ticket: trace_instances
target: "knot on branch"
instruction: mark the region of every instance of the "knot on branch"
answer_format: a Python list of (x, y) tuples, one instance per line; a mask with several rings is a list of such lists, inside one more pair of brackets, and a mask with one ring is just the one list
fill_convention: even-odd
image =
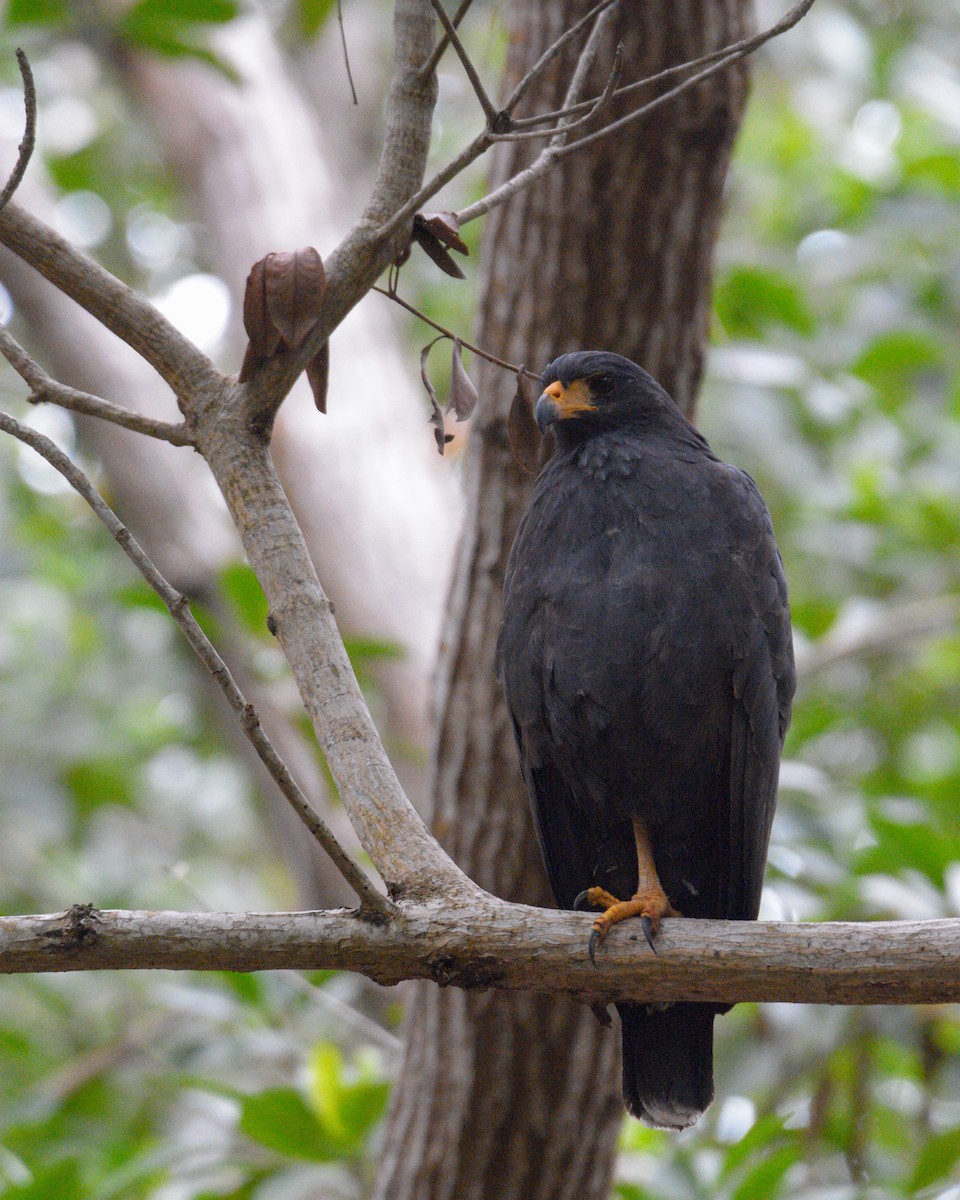
[(476, 989), (494, 986), (504, 978), (502, 966), (495, 957), (487, 956), (462, 964), (456, 957), (448, 955), (436, 955), (428, 961), (430, 976), (440, 987), (455, 986), (467, 989)]
[(43, 933), (50, 950), (79, 949), (93, 945), (100, 938), (103, 921), (100, 913), (91, 902), (71, 906), (58, 923)]

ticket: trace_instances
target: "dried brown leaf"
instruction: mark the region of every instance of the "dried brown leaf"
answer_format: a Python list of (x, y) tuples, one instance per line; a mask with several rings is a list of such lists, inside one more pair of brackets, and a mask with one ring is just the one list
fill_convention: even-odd
[(476, 388), (467, 374), (462, 361), (462, 345), (459, 338), (454, 338), (452, 344), (451, 385), (446, 408), (447, 413), (454, 411), (458, 421), (467, 419), (472, 415), (479, 398)]
[(252, 266), (247, 278), (243, 306), (243, 321), (245, 330), (250, 340), (250, 350), (259, 363), (272, 356), (278, 348), (280, 337), (268, 315), (265, 288), (265, 259), (261, 259)]
[(508, 416), (508, 438), (514, 458), (523, 470), (534, 475), (539, 467), (542, 438), (534, 416), (534, 407), (540, 394), (540, 379), (528, 373), (522, 365), (517, 374), (517, 388)]
[(439, 453), (443, 455), (446, 443), (452, 440), (452, 435), (446, 433), (444, 422), (444, 415), (435, 390), (427, 373), (427, 360), (431, 349), (444, 335), (434, 339), (423, 348), (420, 359), (421, 369), (421, 377), (431, 403), (431, 415), (429, 419), (434, 429), (434, 434)]
[(469, 256), (469, 249), (467, 245), (459, 235), (460, 223), (455, 213), (448, 211), (434, 213), (425, 213), (417, 214), (414, 219), (415, 228), (420, 225), (431, 233), (446, 247), (457, 251), (465, 256)]
[(438, 238), (431, 232), (424, 227), (422, 223), (418, 224), (415, 219), (413, 237), (429, 257), (445, 274), (457, 279), (464, 279), (465, 275)]
[(329, 375), (329, 341), (325, 343), (307, 365), (306, 372), (317, 409), (322, 413), (326, 413), (326, 403)]
[(288, 349), (295, 349), (307, 338), (320, 316), (326, 287), (325, 273), (321, 256), (314, 247), (306, 247), (293, 252), (268, 254), (264, 260), (264, 288), (267, 316), (270, 323), (279, 333)]

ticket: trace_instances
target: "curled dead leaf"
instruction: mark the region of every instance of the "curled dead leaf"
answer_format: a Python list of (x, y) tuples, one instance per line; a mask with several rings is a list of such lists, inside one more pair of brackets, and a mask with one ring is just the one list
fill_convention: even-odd
[(240, 374), (241, 382), (249, 380), (260, 366), (281, 350), (293, 349), (301, 345), (311, 333), (321, 314), (326, 285), (322, 256), (312, 246), (292, 252), (270, 253), (253, 265), (247, 279), (243, 307), (243, 321), (249, 340)]
[(306, 372), (317, 409), (322, 413), (326, 413), (326, 404), (329, 376), (329, 341), (325, 343), (307, 365)]
[(451, 384), (446, 409), (447, 413), (454, 411), (458, 421), (466, 419), (472, 415), (479, 398), (476, 388), (467, 374), (462, 361), (462, 345), (459, 338), (454, 338), (452, 345)]
[(430, 351), (437, 341), (443, 340), (444, 334), (430, 341), (423, 349), (420, 357), (421, 377), (431, 403), (431, 415), (429, 419), (434, 429), (434, 434), (439, 454), (443, 455), (446, 443), (452, 440), (452, 435), (446, 433), (444, 422), (444, 415), (436, 391), (431, 382), (427, 373), (427, 362)]
[(440, 213), (436, 214), (416, 214), (413, 223), (412, 237), (439, 268), (453, 278), (464, 279), (465, 275), (451, 256), (447, 247), (465, 255), (469, 253), (468, 245), (458, 236), (456, 219), (453, 213)]
[(514, 458), (523, 470), (534, 475), (539, 468), (542, 438), (534, 416), (534, 408), (540, 393), (540, 380), (521, 367), (517, 374), (517, 389), (512, 402), (508, 418), (508, 438)]

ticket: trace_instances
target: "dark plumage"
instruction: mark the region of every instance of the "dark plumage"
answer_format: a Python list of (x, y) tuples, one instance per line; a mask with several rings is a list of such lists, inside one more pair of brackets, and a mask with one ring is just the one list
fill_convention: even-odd
[[(546, 867), (558, 905), (571, 909), (583, 889), (601, 887), (618, 899), (629, 898), (640, 889), (649, 934), (671, 907), (688, 917), (753, 919), (757, 916), (784, 734), (795, 684), (786, 587), (769, 516), (752, 478), (720, 460), (654, 379), (632, 362), (615, 354), (586, 352), (561, 356), (545, 369), (536, 420), (556, 431), (557, 451), (543, 469), (509, 558), (498, 664)], [(723, 1006), (687, 1003), (665, 1006), (621, 1005), (624, 1100), (631, 1114), (657, 1126), (681, 1128), (693, 1123), (712, 1100), (712, 1025)], [(644, 889), (643, 840), (649, 844), (660, 885)], [(598, 919), (601, 938), (615, 913)]]

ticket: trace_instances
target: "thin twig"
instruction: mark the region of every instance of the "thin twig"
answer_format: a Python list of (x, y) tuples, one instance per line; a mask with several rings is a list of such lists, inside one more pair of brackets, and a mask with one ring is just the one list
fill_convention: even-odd
[[(584, 116), (555, 128), (531, 129), (494, 135), (494, 141), (522, 141), (554, 136), (566, 138), (570, 133), (591, 121), (611, 100), (616, 93), (616, 88), (622, 72), (623, 48), (622, 44), (617, 47), (613, 66), (604, 90), (596, 100), (591, 102)], [(582, 106), (576, 104), (565, 111), (571, 113), (582, 110)]]
[(575, 139), (565, 145), (552, 144), (544, 148), (533, 163), (487, 195), (455, 214), (461, 226), (487, 213), (533, 183), (553, 167), (558, 160), (646, 115), (692, 87), (753, 52), (767, 41), (793, 27), (812, 6), (815, 0), (801, 0), (782, 20), (760, 34), (724, 48), (713, 55), (711, 65), (686, 79), (632, 112), (598, 130)]
[[(440, 171), (381, 226), (376, 230), (377, 241), (385, 241), (401, 226), (412, 218), (417, 211), (449, 182), (494, 144), (495, 137), (488, 125), (455, 159)], [(619, 0), (602, 0), (597, 5), (559, 38), (540, 58), (521, 80), (497, 118), (512, 118), (513, 111), (529, 86), (556, 55), (591, 21)]]
[(438, 16), (448, 39), (458, 56), (472, 86), (489, 125), (494, 126), (498, 119), (498, 111), (486, 91), (477, 71), (464, 46), (451, 19), (447, 14), (441, 0), (431, 0), (431, 4)]
[(337, 9), (339, 26), (344, 60), (348, 81), (350, 86), (353, 105), (358, 106), (358, 99), (351, 68), (343, 20), (342, 4), (342, 0), (337, 0)]
[(587, 25), (619, 0), (602, 0), (598, 4), (559, 37), (540, 57), (519, 82), (504, 105), (504, 111), (511, 115), (529, 88), (546, 68)]
[(193, 441), (184, 422), (176, 424), (147, 417), (90, 394), (68, 387), (51, 378), (26, 352), (4, 327), (0, 325), (0, 352), (32, 390), (29, 399), (31, 403), (49, 402), (71, 411), (100, 418), (130, 430), (156, 438), (178, 446), (192, 446)]
[(462, 346), (495, 365), (515, 373), (521, 371), (521, 367), (499, 358), (467, 341), (459, 335), (443, 326), (404, 300), (394, 291), (374, 285), (373, 290), (389, 298), (428, 325), (439, 332), (441, 336), (453, 340), (459, 340)]
[[(433, 51), (419, 72), (421, 78), (428, 78), (434, 71), (450, 43), (445, 33), (437, 43)], [(462, 0), (452, 20), (453, 27), (457, 29), (471, 6), (473, 0)]]
[[(739, 42), (730, 44), (697, 58), (664, 69), (654, 74), (617, 89), (613, 98), (619, 99), (693, 69), (709, 65), (734, 53), (742, 54), (751, 52), (766, 42), (788, 30), (798, 23), (816, 0), (802, 0), (776, 23), (768, 29)], [(538, 125), (554, 122), (568, 116), (575, 116), (584, 112), (597, 102), (593, 99), (579, 102), (554, 111), (514, 120), (518, 131)]]
[(361, 900), (361, 909), (385, 918), (395, 911), (392, 903), (375, 889), (366, 875), (348, 855), (297, 784), (262, 728), (254, 706), (248, 703), (233, 678), (226, 664), (194, 619), (185, 596), (171, 586), (84, 474), (52, 441), (0, 410), (0, 429), (30, 446), (63, 476), (93, 510), (146, 581), (157, 593), (201, 661), (220, 687), (240, 721), (241, 727), (285, 797)]
[(36, 92), (31, 67), (24, 51), (18, 47), (16, 54), (23, 82), (25, 117), (25, 129), (23, 138), (19, 145), (18, 160), (9, 178), (0, 195), (0, 211), (7, 204), (21, 182), (35, 147), (36, 125)]

